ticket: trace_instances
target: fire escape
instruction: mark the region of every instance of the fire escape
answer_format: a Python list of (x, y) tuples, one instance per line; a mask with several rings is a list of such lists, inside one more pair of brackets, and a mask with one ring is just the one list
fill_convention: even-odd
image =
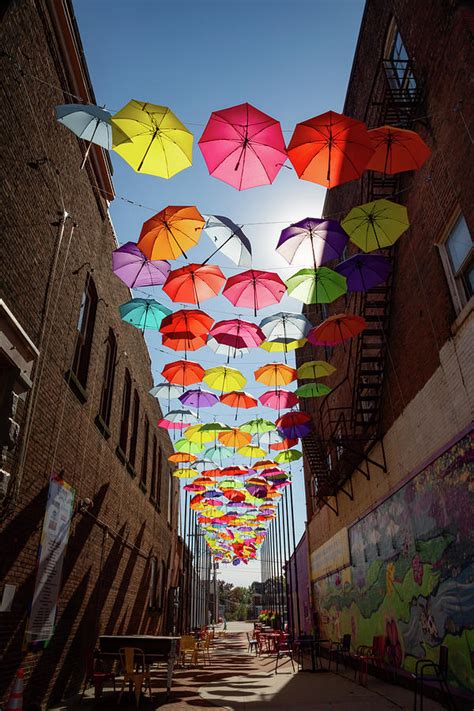
[[(387, 342), (390, 322), (391, 278), (384, 284), (363, 293), (352, 294), (348, 310), (364, 317), (368, 326), (347, 348), (347, 368), (345, 376), (319, 406), (315, 418), (315, 430), (303, 440), (303, 451), (311, 473), (306, 492), (311, 496), (313, 511), (326, 505), (339, 514), (338, 495), (343, 494), (353, 501), (352, 473), (357, 471), (370, 480), (370, 465), (386, 472), (386, 466), (381, 427), (382, 400), (388, 353)], [(369, 127), (388, 125), (410, 128), (421, 109), (421, 91), (415, 80), (411, 61), (382, 60), (370, 93), (365, 119)], [(361, 203), (384, 198), (397, 202), (400, 197), (398, 176), (386, 176), (368, 171), (361, 180)], [(370, 453), (377, 441), (381, 442), (381, 456), (376, 459)], [(393, 262), (396, 247), (382, 252)]]

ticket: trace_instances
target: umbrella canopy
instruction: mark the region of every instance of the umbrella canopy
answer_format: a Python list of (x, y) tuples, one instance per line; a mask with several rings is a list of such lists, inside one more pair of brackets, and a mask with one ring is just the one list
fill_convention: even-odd
[(286, 150), (280, 123), (276, 120), (247, 103), (211, 113), (210, 118), (199, 141), (199, 145), (210, 174), (240, 190), (272, 183), (287, 158)]
[(400, 172), (416, 170), (422, 166), (431, 154), (431, 150), (419, 135), (414, 131), (391, 126), (384, 126), (367, 131), (375, 151), (367, 165), (367, 169), (376, 171), (386, 174), (395, 174)]
[(294, 392), (281, 389), (275, 389), (266, 392), (261, 396), (259, 398), (260, 402), (265, 406), (279, 411), (282, 409), (290, 408), (294, 406), (298, 403), (298, 398)]
[(392, 246), (409, 227), (408, 215), (406, 207), (385, 199), (379, 199), (353, 208), (340, 223), (349, 236), (351, 241), (365, 252), (369, 252)]
[(353, 256), (337, 265), (334, 269), (346, 278), (347, 282), (347, 287), (350, 292), (363, 292), (380, 285), (386, 281), (391, 271), (391, 263), (387, 258), (379, 254), (364, 254), (360, 253)]
[(112, 252), (112, 263), (113, 271), (125, 284), (131, 288), (162, 285), (164, 284), (170, 271), (170, 264), (165, 260), (149, 260), (133, 242), (127, 242)]
[(163, 334), (162, 339), (162, 344), (171, 349), (177, 351), (183, 351), (186, 353), (190, 351), (195, 351), (205, 346), (206, 344), (206, 335), (193, 335), (189, 332), (179, 332), (179, 331), (172, 334)]
[(197, 454), (201, 452), (201, 447), (197, 444), (189, 441), (183, 437), (174, 443), (174, 447), (176, 451), (188, 454)]
[(269, 341), (265, 341), (259, 346), (263, 349), (270, 353), (287, 353), (302, 347), (306, 344), (307, 341), (306, 338), (296, 340), (287, 342), (283, 340)]
[(216, 339), (212, 337), (208, 337), (206, 344), (212, 351), (218, 355), (225, 356), (230, 360), (230, 358), (240, 358), (249, 352), (249, 349), (245, 348), (237, 349), (227, 345), (219, 343)]
[(204, 407), (211, 407), (217, 403), (219, 399), (215, 394), (200, 388), (188, 390), (179, 397), (181, 403), (192, 407), (196, 407), (199, 415), (199, 410)]
[(218, 436), (219, 441), (224, 445), (232, 448), (235, 450), (251, 442), (252, 436), (251, 434), (243, 432), (238, 428), (233, 428), (233, 429), (219, 433)]
[(238, 319), (231, 319), (218, 322), (214, 324), (209, 333), (210, 337), (214, 338), (217, 342), (235, 349), (251, 348), (258, 347), (266, 338), (261, 330), (256, 324)]
[(256, 445), (248, 444), (241, 447), (236, 451), (238, 455), (250, 458), (255, 458), (257, 459), (262, 457), (266, 454), (265, 450), (260, 447)]
[(259, 325), (267, 341), (277, 341), (283, 344), (297, 341), (304, 338), (312, 326), (309, 320), (303, 314), (284, 312), (279, 312), (271, 316), (264, 318)]
[(316, 379), (330, 375), (336, 371), (336, 368), (331, 364), (325, 361), (309, 361), (302, 364), (297, 370), (297, 375), (299, 379)]
[(330, 111), (297, 124), (288, 147), (288, 156), (300, 178), (331, 188), (360, 177), (374, 151), (364, 123), (335, 112)]
[(137, 298), (133, 298), (124, 304), (120, 305), (119, 308), (121, 319), (142, 330), (149, 329), (160, 329), (163, 319), (171, 314), (171, 310), (160, 304), (153, 299)]
[(218, 215), (207, 215), (204, 230), (215, 246), (215, 250), (206, 260), (206, 262), (219, 251), (236, 264), (243, 267), (250, 267), (252, 262), (252, 248), (249, 240), (240, 227), (227, 217)]
[[(132, 100), (111, 118), (114, 131), (114, 149), (136, 172), (149, 174), (165, 178), (169, 178), (192, 164), (192, 155), (193, 135), (179, 120), (169, 108), (148, 103)], [(115, 139), (115, 132), (117, 128), (129, 138), (128, 142), (117, 143)]]
[(169, 347), (178, 350), (196, 350), (206, 344), (207, 336), (213, 322), (212, 318), (203, 312), (197, 309), (182, 309), (170, 314), (167, 318), (163, 319), (160, 330), (163, 335), (163, 343)]
[(259, 470), (267, 470), (272, 469), (276, 467), (276, 463), (272, 460), (259, 460), (252, 465), (252, 469), (256, 471)]
[(330, 303), (338, 298), (347, 292), (346, 278), (326, 266), (317, 268), (303, 268), (286, 280), (288, 293), (307, 304), (322, 303)]
[(157, 426), (164, 429), (171, 431), (181, 430), (187, 426), (186, 422), (178, 421), (171, 421), (164, 418), (162, 418), (157, 421)]
[(319, 267), (334, 259), (339, 259), (347, 243), (347, 235), (337, 221), (308, 217), (285, 228), (281, 233), (276, 249), (288, 263), (306, 265), (311, 264), (315, 267)]
[(234, 453), (232, 449), (221, 445), (216, 445), (216, 446), (206, 449), (204, 453), (204, 456), (209, 459), (215, 464), (223, 466), (224, 460), (230, 458)]
[(215, 432), (228, 431), (232, 429), (232, 428), (225, 424), (220, 422), (214, 421), (215, 422), (210, 422), (200, 425), (199, 431), (206, 432)]
[(229, 278), (223, 291), (223, 295), (234, 305), (253, 309), (256, 316), (258, 310), (279, 302), (283, 296), (286, 290), (286, 286), (277, 273), (251, 269), (236, 275)]
[(185, 251), (198, 244), (205, 221), (196, 207), (192, 206), (168, 206), (149, 219), (143, 224), (138, 241), (138, 246), (149, 259), (175, 259), (182, 256), (186, 257)]
[(172, 472), (172, 476), (181, 479), (189, 478), (193, 478), (195, 475), (195, 470), (190, 468), (185, 468), (181, 469), (176, 469)]
[(325, 384), (321, 383), (314, 382), (312, 383), (307, 383), (300, 386), (295, 391), (299, 397), (308, 398), (325, 396), (331, 392), (331, 388)]
[(211, 432), (205, 432), (201, 431), (201, 424), (197, 424), (189, 427), (183, 432), (183, 435), (187, 440), (197, 444), (201, 447), (215, 440), (215, 433)]
[(225, 394), (221, 395), (220, 400), (223, 404), (236, 409), (235, 419), (237, 419), (239, 409), (248, 409), (256, 407), (258, 405), (258, 401), (250, 395), (242, 391), (232, 391)]
[(241, 372), (233, 368), (226, 366), (216, 366), (205, 371), (203, 379), (211, 388), (222, 391), (220, 393), (228, 392), (235, 390), (239, 390), (247, 383), (246, 379)]
[(195, 264), (193, 263), (170, 272), (166, 281), (163, 286), (163, 290), (170, 297), (172, 301), (199, 305), (202, 301), (216, 296), (220, 291), (225, 281), (225, 277), (218, 266)]
[(296, 379), (296, 369), (281, 363), (270, 363), (258, 368), (254, 373), (255, 379), (259, 382), (271, 387), (275, 387), (288, 384)]
[(306, 413), (297, 411), (287, 413), (280, 417), (276, 422), (276, 426), (278, 427), (279, 431), (283, 433), (285, 437), (292, 438), (300, 438), (305, 436), (311, 431), (311, 416)]
[(204, 376), (205, 371), (200, 364), (192, 361), (184, 360), (167, 363), (162, 370), (162, 376), (172, 384), (186, 386), (201, 382)]
[(157, 398), (161, 398), (176, 399), (182, 394), (184, 390), (183, 386), (177, 386), (167, 382), (163, 382), (158, 384), (149, 390), (149, 394)]
[(196, 461), (197, 457), (193, 454), (182, 452), (175, 452), (168, 457), (168, 461), (175, 463), (191, 463)]
[(353, 314), (336, 314), (329, 317), (308, 334), (308, 339), (313, 345), (334, 346), (357, 335), (368, 326), (364, 318)]
[(247, 432), (253, 435), (260, 435), (265, 433), (270, 432), (275, 430), (275, 424), (268, 420), (258, 417), (260, 418), (255, 418), (241, 425), (240, 428), (242, 432)]
[(274, 430), (263, 434), (260, 437), (260, 446), (267, 446), (271, 448), (271, 445), (278, 443), (281, 443), (283, 439), (281, 435), (276, 431), (278, 430)]
[(281, 442), (275, 443), (270, 445), (269, 449), (276, 451), (283, 451), (292, 447), (296, 446), (298, 443), (298, 438), (282, 438)]
[(269, 489), (269, 485), (266, 480), (259, 477), (254, 477), (247, 480), (244, 486), (254, 498), (262, 499), (266, 498)]
[(189, 409), (182, 409), (180, 410), (174, 410), (170, 411), (163, 416), (163, 420), (168, 422), (175, 423), (179, 423), (186, 426), (191, 424), (197, 420), (197, 413)]

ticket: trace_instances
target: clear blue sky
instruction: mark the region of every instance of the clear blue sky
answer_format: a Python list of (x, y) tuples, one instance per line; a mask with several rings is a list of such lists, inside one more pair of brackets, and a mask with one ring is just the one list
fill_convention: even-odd
[[(73, 0), (97, 102), (115, 112), (133, 98), (170, 107), (195, 135), (194, 165), (168, 181), (145, 175), (138, 175), (117, 155), (112, 153), (117, 198), (110, 209), (120, 243), (137, 240), (143, 222), (166, 205), (196, 205), (203, 214), (224, 214), (240, 224), (252, 242), (255, 268), (278, 269), (283, 279), (295, 272), (274, 251), (280, 231), (287, 224), (307, 216), (320, 216), (325, 189), (297, 178), (294, 171), (283, 168), (273, 185), (240, 192), (210, 176), (196, 143), (212, 111), (247, 101), (280, 121), (287, 141), (296, 123), (331, 109), (338, 111), (342, 109), (364, 4), (361, 0), (103, 0)], [(253, 381), (253, 371), (270, 358), (258, 348), (234, 363), (249, 378), (245, 390), (257, 396), (265, 391)], [(221, 566), (223, 579), (245, 586), (261, 575), (258, 561), (243, 567)], [(301, 467), (293, 467), (298, 539), (303, 532), (305, 519), (304, 493)], [(176, 359), (174, 351), (163, 352), (158, 336), (147, 337), (156, 382), (165, 363)], [(205, 302), (202, 307), (217, 320), (229, 317), (230, 304), (224, 297)], [(203, 233), (200, 244), (189, 252), (190, 261), (200, 262), (210, 254), (213, 246)], [(191, 356), (207, 367), (224, 362), (205, 347)], [(233, 410), (222, 405), (207, 411), (204, 417), (233, 422)], [(228, 277), (239, 269), (224, 257), (213, 259)], [(281, 305), (288, 310), (301, 311), (301, 303), (287, 298)], [(169, 307), (170, 301), (157, 287), (153, 296)], [(277, 306), (260, 311), (257, 321), (282, 307)], [(150, 207), (151, 211), (125, 202), (120, 196)], [(256, 416), (257, 410), (248, 410), (239, 423)], [(274, 419), (276, 411), (260, 408), (266, 418)], [(254, 320), (251, 311), (242, 310), (241, 317)]]

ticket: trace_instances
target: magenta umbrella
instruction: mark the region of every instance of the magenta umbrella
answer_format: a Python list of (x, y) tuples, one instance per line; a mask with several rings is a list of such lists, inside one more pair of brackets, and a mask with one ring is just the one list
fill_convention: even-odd
[(209, 335), (219, 343), (238, 350), (245, 348), (247, 349), (257, 347), (265, 340), (265, 336), (262, 331), (256, 324), (238, 319), (231, 319), (218, 322), (210, 330)]
[(198, 143), (209, 171), (211, 175), (241, 190), (272, 183), (287, 158), (286, 148), (280, 124), (277, 120), (260, 111), (249, 104), (245, 103), (233, 107), (213, 112)]
[(240, 306), (253, 309), (255, 317), (257, 314), (257, 310), (279, 302), (283, 296), (286, 290), (286, 285), (276, 273), (272, 272), (251, 269), (235, 275), (229, 278), (222, 293), (230, 302), (236, 306)]
[(262, 404), (267, 407), (278, 410), (294, 407), (299, 401), (299, 399), (294, 392), (283, 389), (273, 389), (265, 392), (259, 399)]
[(112, 261), (113, 271), (125, 284), (131, 288), (150, 286), (162, 285), (166, 280), (170, 271), (170, 265), (168, 261), (164, 260), (149, 260), (138, 247), (136, 244), (130, 241), (124, 244), (112, 252)]

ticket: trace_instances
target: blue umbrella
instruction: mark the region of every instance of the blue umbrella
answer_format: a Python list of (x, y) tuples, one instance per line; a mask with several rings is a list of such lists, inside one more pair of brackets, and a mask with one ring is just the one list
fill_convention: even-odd
[(163, 318), (171, 314), (173, 312), (153, 299), (134, 298), (119, 306), (119, 310), (121, 318), (135, 327), (144, 331), (146, 328), (151, 329), (159, 329)]
[(232, 456), (234, 452), (232, 449), (221, 445), (206, 449), (204, 453), (204, 457), (209, 459), (215, 464), (219, 466), (223, 466), (223, 461), (228, 458)]

